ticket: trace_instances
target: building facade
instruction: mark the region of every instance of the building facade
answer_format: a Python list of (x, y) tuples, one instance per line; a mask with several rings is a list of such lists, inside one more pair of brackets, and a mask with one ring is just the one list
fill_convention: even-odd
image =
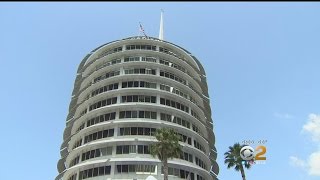
[(121, 179), (145, 179), (151, 175), (157, 179), (163, 179), (163, 175), (160, 161), (150, 155), (150, 145), (156, 141), (154, 134), (156, 129), (164, 127), (173, 129), (180, 137), (180, 143), (183, 147), (183, 152), (180, 157), (169, 160), (169, 179), (216, 180), (219, 169), (216, 160), (217, 154), (215, 146), (215, 139), (205, 72), (201, 64), (191, 53), (176, 45), (156, 38), (137, 36), (111, 42), (98, 47), (86, 56), (79, 65), (70, 104), (63, 137), (63, 142), (60, 149), (61, 157), (57, 166), (59, 174), (55, 180), (81, 180), (88, 179), (92, 180)]

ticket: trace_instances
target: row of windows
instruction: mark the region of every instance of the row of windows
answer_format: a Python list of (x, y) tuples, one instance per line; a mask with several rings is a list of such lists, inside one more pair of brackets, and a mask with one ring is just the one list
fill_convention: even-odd
[(126, 127), (124, 128), (120, 128), (120, 136), (129, 135), (137, 135), (150, 136), (154, 136), (154, 135), (156, 131), (156, 129), (155, 128), (151, 128), (137, 127)]
[(87, 120), (87, 127), (89, 127), (95, 124), (100, 123), (105, 121), (114, 120), (116, 115), (116, 112), (111, 112), (113, 113), (109, 113), (102, 115), (98, 116), (89, 120)]
[[(119, 119), (130, 118), (140, 118), (153, 119), (157, 119), (157, 112), (149, 111), (120, 111), (119, 115)], [(190, 129), (191, 127), (190, 122), (182, 118), (173, 115), (162, 113), (160, 113), (160, 118), (161, 120), (170, 122), (175, 123), (188, 128)], [(111, 120), (114, 120), (116, 116), (116, 112), (112, 112), (102, 115), (98, 116), (89, 120), (87, 120), (86, 125), (87, 123), (87, 127), (89, 127), (95, 124)], [(196, 125), (192, 124), (192, 130), (196, 132), (201, 135), (204, 135)], [(85, 123), (81, 123), (83, 124), (78, 128), (77, 132), (79, 131), (85, 127)]]
[(172, 56), (178, 57), (178, 55), (174, 53), (169, 49), (161, 47), (159, 47), (159, 51), (162, 52), (163, 52), (167, 54), (174, 55)]
[(154, 57), (147, 57), (149, 56), (145, 57), (141, 57), (138, 56), (134, 57), (126, 57), (124, 58), (124, 62), (140, 61), (152, 62), (156, 62), (156, 59), (158, 58)]
[(140, 61), (140, 57), (136, 56), (138, 57), (126, 57), (124, 58), (124, 62), (129, 62), (136, 61)]
[(185, 82), (187, 81), (182, 78), (172, 73), (160, 70), (160, 76), (172, 79), (181, 83), (185, 85), (188, 84)]
[(168, 85), (160, 84), (160, 90), (162, 90), (177, 94), (178, 95), (185, 98), (186, 99), (188, 99), (188, 95), (185, 93), (184, 93), (176, 88), (173, 87)]
[[(156, 62), (157, 57), (150, 57), (146, 56), (148, 57), (126, 57), (124, 58), (124, 62), (141, 61), (152, 62)], [(117, 58), (119, 59), (112, 59), (111, 61), (105, 62), (105, 63), (101, 65), (97, 65), (95, 69), (96, 70), (98, 70), (105, 67), (112, 65), (121, 63), (121, 59)]]
[(139, 164), (133, 165), (135, 164), (128, 164), (126, 165), (117, 165), (117, 173), (145, 173), (149, 174), (151, 173), (155, 173), (155, 167), (157, 166), (153, 165)]
[(110, 137), (114, 136), (114, 129), (106, 129), (108, 130), (104, 130), (93, 133), (89, 135), (85, 136), (84, 140), (84, 144), (85, 144), (92, 141), (99, 139)]
[(92, 150), (82, 153), (81, 157), (81, 161), (83, 161), (94, 158), (108, 155), (112, 155), (112, 147), (107, 147), (105, 148), (101, 148)]
[(121, 63), (121, 59), (114, 59), (112, 60), (104, 63), (104, 64), (96, 66), (96, 70), (106, 67), (112, 65)]
[(80, 131), (80, 130), (84, 129), (85, 125), (85, 122), (83, 122), (79, 127), (76, 132)]
[[(147, 50), (151, 50), (156, 51), (156, 46), (148, 45), (126, 45), (126, 50), (133, 50), (138, 49)], [(184, 57), (176, 53), (175, 53), (171, 50), (166, 48), (160, 47), (159, 48), (159, 52), (162, 52), (176, 57), (180, 59), (184, 60)], [(110, 49), (100, 54), (98, 58), (100, 58), (106, 56), (106, 55), (121, 51), (122, 51), (122, 47), (118, 47), (116, 48)], [(178, 65), (174, 64), (169, 64), (168, 60), (162, 60), (162, 63), (170, 66), (180, 70), (184, 72), (185, 72), (185, 69), (182, 67)]]
[(171, 61), (166, 60), (162, 59), (159, 60), (160, 64), (163, 64), (168, 66), (173, 67), (181, 71), (186, 73), (185, 67), (184, 69), (182, 66), (181, 66), (171, 62)]
[[(194, 180), (194, 173), (190, 172), (186, 170), (176, 168), (168, 167), (168, 175), (176, 176), (183, 179), (187, 179)], [(162, 166), (162, 175), (163, 173), (163, 169), (164, 169)]]
[(129, 154), (133, 153), (134, 154), (138, 153), (139, 154), (150, 154), (150, 150), (148, 145), (124, 145), (120, 146), (117, 146), (116, 149), (116, 154)]
[(133, 50), (137, 49), (146, 50), (151, 50), (156, 51), (156, 46), (148, 45), (126, 45), (126, 50)]
[(191, 115), (197, 119), (200, 120), (200, 117), (199, 116), (195, 111), (191, 110)]
[(120, 75), (120, 71), (118, 70), (110, 72), (109, 72), (104, 75), (100, 76), (95, 78), (93, 83), (95, 83), (104, 79), (110, 78), (111, 77)]
[(204, 148), (200, 143), (195, 140), (194, 141), (194, 147), (195, 147), (205, 153), (206, 153)]
[[(173, 115), (162, 113), (160, 113), (160, 119), (166, 121), (175, 123), (181, 125), (190, 129), (191, 128), (190, 124), (191, 124), (190, 122), (184, 119)], [(203, 134), (200, 130), (197, 125), (192, 124), (192, 130), (203, 136)]]
[(196, 157), (195, 160), (197, 165), (204, 169), (206, 169), (206, 165), (201, 159)]
[(156, 112), (146, 111), (121, 111), (119, 115), (119, 119), (128, 118), (142, 118), (153, 119), (157, 119), (157, 114)]
[[(117, 173), (148, 173), (146, 174), (152, 173), (156, 173), (155, 170), (156, 165), (135, 164), (137, 165), (130, 164), (126, 164), (128, 165), (117, 165)], [(98, 167), (89, 169), (82, 171), (80, 171), (79, 176), (79, 180), (81, 180), (93, 177), (99, 176), (110, 175), (111, 170), (111, 166), (101, 166), (103, 167)], [(195, 180), (194, 177), (194, 173), (185, 170), (169, 167), (168, 170), (168, 174), (171, 175), (176, 176), (183, 179)], [(76, 180), (76, 175), (78, 174), (75, 174), (68, 178), (68, 180)], [(197, 176), (197, 180), (205, 180), (202, 176), (198, 175)], [(162, 175), (163, 173), (163, 167), (162, 169)]]
[(80, 170), (79, 176), (79, 180), (80, 180), (93, 177), (99, 176), (110, 175), (111, 170), (111, 166), (101, 166), (103, 167), (98, 167), (85, 170), (81, 171)]
[[(136, 135), (151, 136), (155, 136), (156, 128), (133, 127), (126, 127), (124, 128), (120, 128), (120, 132), (119, 136)], [(105, 130), (93, 133), (89, 135), (85, 136), (84, 140), (84, 144), (99, 139), (110, 137), (114, 136), (114, 129), (107, 129), (109, 130)], [(191, 137), (189, 137), (180, 133), (176, 133), (180, 138), (179, 137), (179, 141), (192, 145), (192, 141)], [(195, 140), (194, 141), (194, 147), (204, 152), (205, 154), (205, 150), (204, 148), (200, 143)], [(82, 145), (82, 143), (81, 139), (77, 141), (73, 147), (73, 149)]]
[(152, 96), (140, 95), (131, 95), (127, 96), (123, 96), (121, 97), (121, 101), (122, 103), (129, 102), (141, 102), (152, 103), (156, 103), (156, 96)]
[(141, 61), (152, 62), (156, 62), (156, 59), (158, 58), (154, 57), (141, 57)]
[[(150, 146), (148, 145), (123, 145), (119, 146), (116, 146), (116, 154), (150, 154)], [(82, 153), (81, 158), (81, 162), (85, 161), (89, 159), (100, 157), (108, 155), (112, 155), (112, 147), (111, 146), (104, 148), (100, 148), (92, 150)], [(193, 155), (185, 152), (182, 152), (179, 157), (181, 159), (193, 163)], [(197, 165), (205, 169), (206, 169), (206, 166), (204, 162), (200, 159), (196, 157), (195, 156), (195, 161)], [(80, 156), (78, 156), (72, 160), (69, 167), (71, 167), (79, 163), (80, 161)]]
[[(154, 83), (143, 81), (129, 81), (125, 82), (122, 82), (122, 88), (140, 87), (153, 88), (155, 89), (156, 87), (156, 83)], [(185, 98), (195, 103), (195, 101), (190, 95), (190, 98), (188, 98), (188, 95), (180, 90), (171, 86), (162, 84), (160, 84), (160, 89), (166, 91), (173, 93)], [(103, 87), (97, 89), (93, 91), (92, 91), (91, 95), (92, 97), (97, 95), (101, 93), (116, 89), (118, 89), (118, 83), (114, 83), (114, 84), (107, 85)]]
[[(156, 75), (156, 69), (142, 68), (134, 68), (130, 69), (125, 69), (124, 72), (126, 74), (147, 74)], [(165, 90), (176, 94), (190, 100), (196, 104), (196, 103), (193, 97), (189, 96), (191, 97), (188, 98), (188, 95), (180, 90), (175, 88), (169, 90), (170, 86), (164, 87), (166, 86), (162, 86), (161, 89), (161, 90)], [(174, 80), (186, 85), (186, 80), (185, 80), (181, 78), (180, 77), (168, 72), (160, 70), (160, 76), (166, 77)], [(119, 70), (117, 71), (110, 72), (105, 74), (107, 75), (100, 76), (94, 79), (94, 83), (113, 76), (117, 76), (120, 75), (120, 71)], [(108, 91), (108, 90), (109, 89), (101, 88), (92, 92), (93, 96), (103, 92)], [(198, 94), (194, 88), (189, 84), (188, 86), (196, 93)], [(156, 88), (156, 83), (153, 83), (155, 84), (149, 85), (153, 87), (149, 87), (151, 88)], [(134, 87), (140, 87), (136, 85), (135, 85), (131, 86)], [(86, 98), (87, 99), (89, 98), (89, 94)], [(117, 87), (113, 89), (117, 89), (119, 87)], [(143, 86), (139, 86), (141, 87), (143, 87)]]
[(98, 57), (99, 58), (106, 56), (106, 55), (121, 51), (122, 51), (122, 47), (119, 47), (115, 48), (109, 49), (100, 54)]
[(181, 125), (190, 129), (190, 122), (189, 122), (186, 120), (176, 116), (173, 116), (169, 114), (161, 113), (160, 116), (161, 120), (162, 120), (175, 123)]
[(128, 69), (124, 69), (124, 73), (127, 74), (147, 74), (156, 75), (156, 69), (142, 68), (132, 68)]
[(89, 106), (89, 111), (91, 111), (98, 108), (106, 106), (113, 104), (116, 104), (117, 102), (117, 97), (112, 97), (114, 98), (109, 98), (95, 103)]
[(92, 90), (91, 97), (93, 97), (101, 93), (113, 90), (118, 89), (118, 83), (113, 83), (115, 84), (110, 84), (97, 89), (93, 91)]
[(81, 139), (77, 141), (76, 141), (72, 149), (74, 149), (82, 145), (82, 139)]
[(71, 167), (79, 163), (80, 159), (80, 156), (77, 156), (77, 157), (73, 159), (70, 163), (69, 167)]
[(199, 127), (194, 124), (192, 124), (192, 130), (203, 136), (203, 132), (201, 132)]
[(192, 142), (191, 137), (189, 137), (180, 133), (175, 133), (181, 138), (178, 140), (184, 143), (189, 143), (187, 144), (192, 145)]
[(169, 99), (161, 98), (160, 99), (160, 104), (173, 107), (174, 108), (184, 111), (188, 113), (189, 113), (189, 107), (184, 105), (181, 103), (176, 102)]
[(155, 90), (156, 86), (156, 83), (154, 83), (143, 81), (128, 81), (126, 82), (122, 82), (122, 88), (140, 87), (150, 88), (154, 88)]
[[(139, 164), (124, 164), (122, 165), (117, 165), (117, 173), (146, 173), (148, 174), (155, 173), (156, 167), (155, 165)], [(103, 167), (98, 167), (84, 170), (79, 172), (79, 180), (81, 180), (93, 177), (99, 176), (110, 175), (111, 171), (111, 166), (101, 166)], [(181, 169), (169, 167), (168, 170), (168, 174), (174, 176), (176, 176), (183, 179), (195, 180), (194, 173)], [(76, 174), (73, 174), (68, 180), (75, 180)], [(197, 176), (197, 180), (205, 180), (202, 176), (198, 175)], [(163, 175), (163, 170), (164, 168), (162, 166), (162, 173)], [(70, 178), (73, 176), (75, 177), (72, 179)]]
[(198, 105), (198, 104), (193, 97), (182, 91), (178, 89), (168, 85), (160, 84), (160, 90), (162, 90), (170, 92), (178, 95), (184, 98), (189, 100), (195, 104), (200, 108)]
[(193, 158), (192, 154), (186, 153), (187, 152), (184, 152), (180, 153), (180, 159), (187, 160), (185, 161), (193, 162)]
[(171, 55), (180, 59), (184, 61), (185, 61), (185, 58), (181, 55), (177, 53), (175, 53), (171, 50), (166, 48), (160, 47), (159, 48), (159, 52), (161, 52)]

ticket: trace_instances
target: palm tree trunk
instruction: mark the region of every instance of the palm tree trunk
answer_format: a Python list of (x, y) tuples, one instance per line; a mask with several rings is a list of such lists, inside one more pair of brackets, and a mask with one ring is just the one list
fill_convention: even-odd
[(168, 180), (168, 164), (167, 159), (164, 159), (163, 164), (163, 166), (164, 170), (163, 168), (164, 176), (164, 180)]
[(240, 170), (242, 177), (243, 180), (246, 180), (245, 174), (242, 164), (240, 167)]

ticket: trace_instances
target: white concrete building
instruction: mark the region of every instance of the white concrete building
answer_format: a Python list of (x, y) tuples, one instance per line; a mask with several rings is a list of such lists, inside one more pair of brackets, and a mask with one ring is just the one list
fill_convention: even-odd
[(61, 148), (61, 157), (57, 166), (59, 173), (55, 180), (96, 180), (117, 179), (122, 180), (145, 179), (151, 175), (157, 179), (163, 179), (161, 163), (158, 159), (151, 156), (149, 150), (149, 146), (156, 141), (154, 134), (157, 128), (165, 127), (174, 129), (181, 137), (180, 143), (183, 147), (183, 152), (179, 158), (169, 160), (169, 179), (211, 180), (216, 178), (219, 170), (216, 161), (217, 153), (214, 145), (215, 140), (205, 73), (201, 64), (193, 55), (184, 49), (172, 43), (155, 38), (141, 36), (137, 36), (111, 42), (98, 47), (86, 56), (79, 65), (71, 100)]

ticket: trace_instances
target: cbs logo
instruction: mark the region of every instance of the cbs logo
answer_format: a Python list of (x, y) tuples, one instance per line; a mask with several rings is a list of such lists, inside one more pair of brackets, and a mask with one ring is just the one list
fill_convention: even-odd
[(247, 161), (255, 159), (253, 160), (266, 160), (266, 157), (264, 156), (266, 152), (266, 147), (261, 145), (256, 147), (255, 151), (251, 146), (245, 145), (247, 146), (242, 147), (240, 151), (240, 156), (243, 160), (247, 160)]

